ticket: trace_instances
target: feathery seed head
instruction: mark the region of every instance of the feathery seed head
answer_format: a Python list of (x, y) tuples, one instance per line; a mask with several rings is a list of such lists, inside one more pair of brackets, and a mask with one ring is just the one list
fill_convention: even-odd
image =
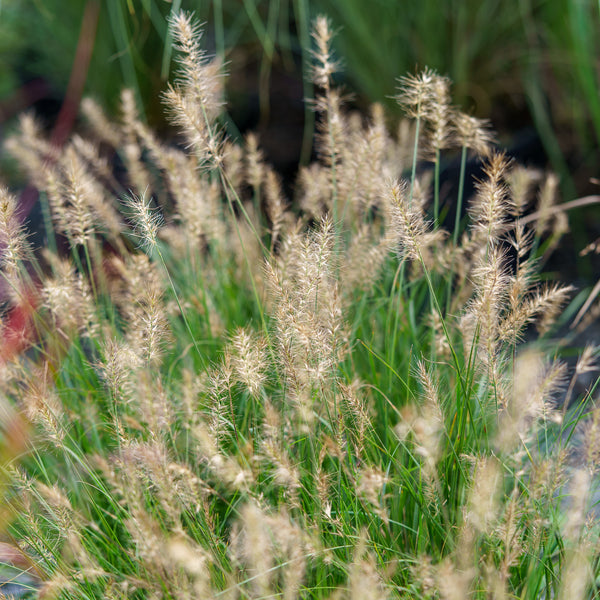
[(24, 113), (19, 118), (19, 131), (5, 141), (4, 146), (11, 155), (15, 157), (30, 179), (39, 189), (44, 189), (44, 175), (47, 164), (55, 161), (58, 155), (58, 148), (50, 144), (45, 138), (41, 125), (31, 113)]
[(499, 502), (502, 480), (502, 472), (497, 460), (481, 456), (476, 462), (472, 485), (469, 496), (469, 506), (466, 516), (466, 520), (469, 526), (480, 532), (490, 532), (490, 527), (498, 517)]
[(264, 155), (262, 151), (259, 147), (257, 135), (251, 133), (246, 136), (246, 150), (245, 154), (246, 166), (246, 179), (257, 194), (264, 179), (265, 164), (264, 163)]
[(29, 249), (29, 244), (27, 240), (27, 234), (19, 215), (16, 198), (4, 188), (0, 186), (0, 267), (9, 278), (13, 278), (11, 274), (16, 274), (20, 263), (25, 257)]
[(537, 324), (537, 329), (542, 335), (549, 331), (556, 321), (561, 312), (562, 308), (575, 288), (571, 286), (563, 286), (559, 284), (552, 284), (542, 288), (530, 301), (532, 308), (539, 317)]
[(224, 174), (226, 180), (239, 197), (242, 193), (242, 187), (244, 183), (245, 172), (244, 157), (244, 149), (239, 144), (224, 137), (222, 143), (221, 149)]
[(258, 597), (269, 595), (272, 575), (272, 566), (274, 561), (273, 550), (273, 542), (268, 525), (267, 517), (258, 505), (249, 502), (241, 511), (242, 523), (243, 528), (237, 537), (238, 546), (236, 553), (243, 564), (247, 565), (251, 578), (253, 588)]
[(135, 95), (131, 89), (124, 89), (121, 94), (121, 118), (124, 137), (121, 148), (127, 170), (130, 183), (132, 189), (138, 192), (150, 189), (151, 185), (151, 177), (149, 172), (142, 159), (142, 148), (139, 143), (138, 130), (143, 127), (140, 121)]
[(371, 552), (367, 551), (366, 536), (366, 532), (361, 532), (358, 542), (354, 552), (354, 558), (348, 576), (349, 600), (385, 600), (389, 597), (384, 586), (381, 575), (378, 571), (375, 559)]
[(323, 165), (314, 162), (311, 166), (301, 168), (298, 179), (300, 188), (299, 203), (300, 207), (308, 217), (315, 219), (320, 219), (326, 210), (330, 201), (330, 170)]
[(480, 359), (489, 367), (491, 376), (497, 365), (500, 337), (498, 331), (500, 319), (509, 289), (510, 279), (506, 271), (505, 254), (495, 245), (472, 272), (474, 283), (474, 295), (462, 319), (461, 328), (466, 350), (470, 349), (473, 341), (477, 341)]
[(457, 144), (461, 147), (473, 150), (479, 157), (488, 157), (491, 152), (491, 148), (494, 141), (493, 133), (489, 129), (490, 125), (489, 120), (479, 119), (458, 111), (454, 111), (454, 117), (453, 128), (455, 133)]
[(430, 372), (423, 361), (419, 359), (417, 369), (417, 375), (423, 388), (423, 402), (420, 411), (420, 416), (413, 424), (412, 428), (419, 446), (418, 451), (430, 464), (436, 463), (440, 456), (442, 443), (442, 434), (444, 427), (444, 418), (439, 400), (438, 387)]
[(222, 135), (219, 131), (216, 120), (223, 108), (223, 86), (222, 67), (220, 59), (208, 60), (199, 44), (200, 29), (189, 13), (179, 12), (171, 19), (171, 25), (176, 44), (176, 48), (180, 53), (178, 60), (181, 67), (174, 85), (169, 87), (163, 99), (171, 115), (172, 122), (180, 128), (193, 149), (201, 164), (220, 167), (224, 161)]
[(92, 99), (87, 97), (81, 100), (81, 111), (89, 123), (95, 135), (102, 141), (107, 143), (114, 148), (118, 148), (121, 144), (122, 136), (121, 132), (117, 126), (109, 120), (100, 106)]
[(502, 153), (494, 153), (484, 167), (485, 178), (477, 183), (477, 194), (469, 211), (473, 220), (473, 227), (478, 234), (488, 245), (494, 245), (505, 230), (507, 216), (512, 212), (512, 203), (504, 178), (511, 162)]
[(567, 512), (567, 518), (563, 525), (563, 534), (567, 541), (575, 543), (579, 540), (585, 523), (586, 511), (592, 484), (592, 474), (587, 468), (577, 468), (573, 474), (570, 495), (569, 509)]
[(598, 371), (598, 366), (597, 362), (600, 354), (600, 346), (591, 344), (585, 345), (585, 347), (577, 362), (575, 371), (578, 376), (587, 373)]
[(585, 420), (582, 425), (583, 451), (583, 456), (576, 457), (579, 459), (583, 458), (590, 474), (596, 474), (600, 469), (600, 408), (595, 408), (589, 416)]
[(368, 502), (377, 507), (381, 504), (381, 491), (388, 482), (388, 478), (383, 470), (377, 467), (371, 466), (365, 466), (359, 470), (357, 490)]
[(450, 81), (447, 77), (437, 76), (434, 79), (431, 91), (431, 106), (427, 116), (428, 142), (429, 146), (434, 152), (439, 151), (448, 147), (451, 137), (450, 85)]
[(134, 226), (133, 233), (140, 241), (140, 246), (144, 248), (147, 252), (151, 253), (157, 245), (158, 235), (159, 230), (163, 223), (163, 220), (158, 208), (152, 207), (152, 198), (146, 199), (145, 193), (138, 195), (132, 194), (124, 199), (124, 205), (131, 211), (131, 219)]
[(538, 183), (541, 178), (541, 172), (531, 168), (527, 168), (519, 165), (514, 165), (509, 171), (506, 176), (506, 180), (510, 190), (510, 195), (513, 200), (514, 208), (513, 215), (516, 217), (521, 216), (531, 200), (531, 191), (533, 186)]
[(351, 422), (349, 426), (354, 439), (355, 450), (359, 456), (364, 450), (365, 435), (371, 427), (371, 420), (369, 412), (369, 408), (366, 402), (361, 389), (360, 390), (361, 383), (357, 378), (349, 384), (341, 383), (339, 385), (346, 409), (349, 414)]
[[(333, 88), (328, 91), (326, 96), (318, 96), (314, 103), (314, 107), (316, 111), (323, 113), (326, 117), (318, 122), (318, 151), (320, 157), (329, 168), (339, 163), (346, 147), (349, 142), (348, 137), (348, 133), (347, 120), (342, 113), (343, 98), (337, 89)], [(333, 188), (334, 181), (331, 181), (328, 187)]]
[(166, 314), (162, 293), (158, 290), (148, 288), (129, 313), (129, 321), (128, 340), (132, 347), (149, 365), (158, 364), (171, 340), (170, 330)]
[(334, 35), (331, 29), (331, 25), (328, 19), (324, 15), (319, 15), (313, 23), (313, 27), (312, 36), (316, 44), (316, 50), (312, 51), (313, 56), (316, 60), (316, 64), (313, 67), (312, 77), (315, 84), (319, 87), (329, 91), (332, 76), (340, 67), (340, 63), (333, 58), (331, 47), (331, 41)]
[(551, 222), (550, 210), (556, 203), (559, 179), (555, 174), (551, 173), (545, 178), (540, 191), (538, 201), (538, 211), (540, 215), (536, 222), (536, 234), (541, 235), (550, 228)]
[(265, 342), (250, 332), (240, 328), (236, 332), (232, 339), (233, 358), (232, 364), (236, 378), (245, 385), (253, 396), (257, 397), (265, 380), (266, 363), (265, 350)]
[(58, 212), (57, 216), (65, 232), (73, 244), (84, 245), (89, 241), (96, 228), (96, 222), (92, 209), (93, 199), (90, 194), (94, 187), (92, 177), (74, 148), (70, 145), (66, 150), (62, 161), (63, 165), (65, 182), (63, 190), (63, 210)]
[(435, 97), (434, 89), (440, 76), (433, 70), (426, 68), (422, 72), (415, 76), (410, 75), (398, 78), (399, 90), (395, 98), (398, 103), (405, 111), (408, 117), (418, 119), (430, 116), (432, 98)]
[(36, 370), (26, 377), (24, 393), (22, 395), (22, 402), (28, 417), (32, 422), (40, 425), (46, 438), (58, 448), (62, 445), (65, 436), (66, 430), (63, 420), (63, 405), (56, 391), (50, 381), (48, 366), (47, 362), (42, 368)]
[(502, 409), (496, 441), (500, 449), (509, 456), (515, 452), (515, 447), (527, 441), (536, 435), (539, 423), (552, 420), (556, 415), (554, 398), (563, 386), (566, 372), (566, 365), (557, 361), (548, 364), (540, 353), (532, 350), (528, 350), (518, 355), (514, 368), (511, 385), (512, 389), (509, 393), (506, 407)]
[(286, 217), (286, 202), (283, 196), (283, 192), (281, 188), (281, 182), (272, 168), (266, 170), (264, 186), (264, 191), (266, 208), (271, 224), (271, 249), (275, 248)]
[(102, 349), (102, 358), (97, 365), (99, 371), (102, 377), (112, 394), (113, 398), (125, 398), (126, 394), (123, 393), (123, 389), (127, 383), (130, 383), (132, 373), (143, 365), (137, 353), (126, 343), (113, 339), (109, 339), (104, 342)]
[(424, 250), (437, 244), (445, 235), (441, 229), (430, 231), (423, 213), (415, 203), (410, 206), (407, 196), (407, 182), (395, 180), (389, 184), (385, 198), (388, 215), (390, 222), (389, 226), (395, 235), (397, 240), (396, 250), (401, 258), (407, 258), (414, 261), (419, 261), (423, 259)]
[(54, 277), (45, 279), (42, 290), (43, 305), (50, 311), (55, 326), (59, 328), (62, 336), (70, 336), (77, 334), (92, 338), (98, 331), (98, 321), (94, 301), (89, 282), (81, 274), (76, 272), (74, 266), (70, 261), (52, 257), (51, 261), (54, 272)]
[(193, 21), (193, 17), (191, 13), (180, 11), (171, 16), (170, 21), (170, 25), (176, 41), (176, 49), (192, 57), (196, 60), (202, 59), (204, 52), (200, 47), (199, 42), (202, 36), (202, 29), (199, 23)]

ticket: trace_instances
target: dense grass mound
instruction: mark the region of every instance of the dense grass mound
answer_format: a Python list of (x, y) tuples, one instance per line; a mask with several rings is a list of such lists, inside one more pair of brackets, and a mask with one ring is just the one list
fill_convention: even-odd
[[(343, 112), (342, 95), (332, 86), (331, 31), (325, 18), (316, 20), (314, 38), (318, 161), (300, 171), (293, 204), (284, 197), (279, 179), (263, 159), (254, 136), (242, 148), (225, 139), (221, 125), (222, 83), (219, 64), (206, 59), (190, 16), (181, 13), (172, 23), (181, 65), (179, 78), (163, 97), (186, 148), (163, 144), (138, 118), (131, 92), (122, 93), (122, 122), (110, 124), (92, 101), (84, 105), (92, 140), (76, 137), (59, 153), (45, 141), (33, 117), (23, 116), (20, 132), (7, 143), (40, 191), (48, 224), (48, 248), (34, 253), (18, 220), (16, 199), (3, 190), (0, 205), (3, 277), (9, 294), (1, 372), (7, 463), (4, 474), (11, 515), (11, 549), (39, 597), (84, 598), (498, 598), (581, 598), (591, 594), (598, 572), (598, 541), (587, 501), (598, 459), (598, 411), (586, 408), (586, 397), (569, 409), (556, 401), (574, 388), (550, 338), (571, 290), (537, 281), (538, 268), (566, 228), (564, 213), (555, 206), (556, 178), (519, 167), (494, 150), (486, 125), (451, 106), (449, 81), (431, 71), (401, 79), (398, 98), (410, 118), (391, 136), (379, 106), (367, 117)], [(458, 198), (447, 198), (439, 182), (440, 155), (452, 152), (463, 157)], [(483, 160), (483, 175), (462, 219), (465, 160), (469, 153)], [(568, 444), (576, 425), (585, 429), (576, 466), (569, 457)], [(571, 380), (592, 369), (596, 350), (585, 349)]]

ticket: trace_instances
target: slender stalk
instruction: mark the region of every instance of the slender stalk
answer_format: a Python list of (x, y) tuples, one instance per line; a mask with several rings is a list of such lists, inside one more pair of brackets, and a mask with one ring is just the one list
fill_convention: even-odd
[(87, 243), (83, 244), (85, 257), (86, 261), (86, 265), (88, 270), (88, 276), (90, 281), (90, 285), (92, 290), (93, 297), (96, 303), (98, 300), (98, 296), (95, 283), (94, 271), (92, 265), (91, 259)]
[(434, 175), (434, 213), (433, 230), (437, 229), (439, 225), (440, 193), (439, 195), (440, 177), (440, 152), (437, 148), (435, 152)]
[[(461, 217), (464, 191), (464, 186), (467, 152), (467, 147), (463, 145), (461, 152), (461, 158), (456, 211), (453, 235), (453, 245), (457, 249), (459, 234)], [(448, 275), (448, 280), (446, 302), (446, 314), (448, 314), (450, 310), (452, 298), (453, 272), (451, 269)]]
[[(385, 338), (389, 340), (387, 358), (388, 364), (393, 364), (393, 360), (399, 332), (401, 297), (402, 292), (404, 287), (405, 261), (402, 261), (398, 266), (394, 275), (392, 286), (387, 319), (387, 328), (388, 334)], [(388, 386), (391, 390), (392, 382), (392, 372), (388, 370)], [(389, 326), (393, 314), (393, 326)]]
[(416, 169), (418, 157), (418, 150), (420, 130), (420, 116), (416, 117), (415, 132), (415, 137), (413, 150), (412, 167), (410, 183), (409, 200), (409, 207), (411, 207), (413, 198), (415, 179), (416, 181)]
[(460, 223), (462, 210), (466, 164), (467, 152), (467, 147), (463, 145), (461, 152), (461, 157), (458, 192), (456, 209), (455, 222), (453, 236), (453, 242), (456, 247), (458, 240)]

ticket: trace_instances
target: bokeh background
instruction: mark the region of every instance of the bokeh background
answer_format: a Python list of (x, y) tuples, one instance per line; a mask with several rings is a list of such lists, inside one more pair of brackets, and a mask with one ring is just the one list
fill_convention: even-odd
[[(376, 101), (387, 105), (391, 122), (401, 116), (393, 98), (397, 77), (428, 66), (452, 78), (455, 102), (475, 116), (491, 119), (501, 145), (522, 163), (559, 173), (563, 201), (598, 193), (600, 121), (600, 4), (595, 0), (408, 0), (75, 0), (0, 0), (0, 135), (10, 133), (20, 112), (33, 109), (58, 144), (79, 125), (76, 111), (83, 94), (92, 96), (114, 115), (118, 110), (120, 89), (125, 86), (134, 89), (142, 115), (154, 127), (168, 135), (160, 99), (175, 66), (168, 30), (169, 13), (182, 9), (193, 11), (204, 24), (204, 43), (209, 53), (222, 55), (227, 63), (228, 131), (234, 138), (251, 129), (258, 132), (267, 157), (291, 183), (299, 163), (310, 160), (313, 115), (302, 99), (313, 94), (306, 76), (310, 59), (310, 25), (316, 14), (328, 14), (337, 33), (335, 45), (344, 67), (338, 81), (352, 94), (350, 104), (361, 109)], [(577, 259), (577, 252), (600, 235), (598, 208), (589, 207), (570, 215), (572, 232), (562, 259), (564, 270), (576, 267), (577, 275), (591, 280), (598, 276), (592, 258)], [(18, 173), (2, 154), (3, 179), (18, 186)]]

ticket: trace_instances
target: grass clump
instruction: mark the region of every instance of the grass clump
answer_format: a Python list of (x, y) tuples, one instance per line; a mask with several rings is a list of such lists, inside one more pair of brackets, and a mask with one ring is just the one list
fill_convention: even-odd
[[(13, 541), (34, 565), (39, 597), (84, 598), (330, 598), (586, 597), (594, 593), (598, 550), (588, 503), (597, 463), (596, 410), (588, 411), (585, 397), (567, 412), (557, 401), (563, 389), (593, 367), (595, 349), (587, 350), (570, 383), (551, 336), (571, 290), (537, 281), (538, 266), (564, 230), (564, 215), (553, 208), (555, 181), (518, 167), (493, 149), (486, 125), (451, 106), (449, 82), (430, 70), (401, 80), (398, 99), (413, 117), (390, 136), (380, 106), (367, 117), (346, 113), (331, 78), (336, 64), (329, 51), (330, 24), (320, 17), (315, 26), (319, 159), (299, 173), (295, 204), (286, 201), (279, 178), (264, 161), (254, 136), (241, 149), (228, 141), (221, 128), (222, 84), (219, 65), (204, 56), (192, 18), (182, 13), (172, 21), (182, 72), (163, 97), (183, 140), (182, 146), (163, 143), (138, 118), (130, 92), (122, 93), (122, 123), (109, 124), (95, 105), (86, 103), (93, 141), (76, 138), (59, 155), (44, 140), (33, 118), (24, 116), (20, 132), (7, 143), (39, 189), (58, 237), (37, 257), (14, 220), (15, 198), (3, 191), (4, 280), (11, 299), (4, 327), (19, 310), (27, 317), (2, 365), (3, 394), (31, 423), (29, 452), (18, 461), (13, 451), (4, 470)], [(439, 181), (439, 153), (453, 150), (479, 155), (485, 164), (463, 227), (460, 209), (453, 220)], [(578, 464), (569, 458), (567, 444), (577, 424), (585, 424)], [(537, 219), (525, 222), (524, 213), (537, 195), (541, 199)], [(419, 167), (423, 156), (434, 160), (433, 175)], [(124, 166), (117, 174), (106, 157), (113, 153)], [(534, 342), (522, 344), (536, 326), (541, 334)], [(464, 167), (456, 203), (463, 202)]]

